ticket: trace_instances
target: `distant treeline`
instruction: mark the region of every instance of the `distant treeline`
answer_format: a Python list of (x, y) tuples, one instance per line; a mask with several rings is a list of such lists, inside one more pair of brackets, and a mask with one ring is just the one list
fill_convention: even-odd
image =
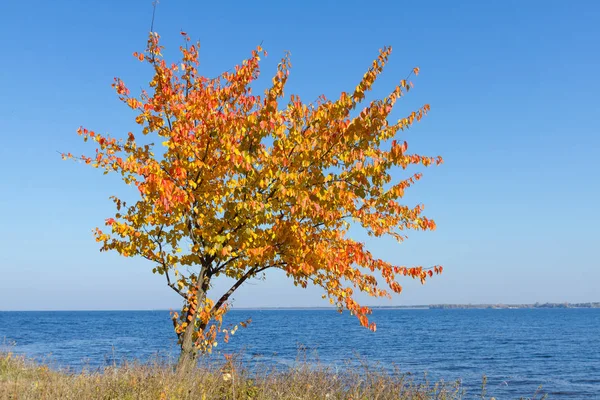
[[(546, 308), (600, 308), (600, 302), (576, 303), (546, 303), (524, 304), (442, 304), (420, 305), (405, 305), (383, 306), (372, 306), (373, 310), (382, 309), (523, 309)], [(239, 307), (238, 310), (334, 310), (334, 307), (271, 307), (249, 308)]]
[(567, 302), (563, 303), (546, 303), (524, 304), (445, 304), (429, 305), (429, 309), (522, 309), (545, 308), (600, 308), (600, 302), (576, 303), (570, 303)]

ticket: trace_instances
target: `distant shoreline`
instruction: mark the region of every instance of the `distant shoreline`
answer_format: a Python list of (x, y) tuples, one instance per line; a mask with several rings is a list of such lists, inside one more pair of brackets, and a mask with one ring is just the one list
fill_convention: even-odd
[[(545, 303), (523, 304), (441, 304), (419, 305), (405, 305), (383, 306), (369, 306), (374, 310), (379, 310), (383, 309), (387, 310), (402, 309), (541, 309), (558, 308), (565, 309), (600, 308), (600, 302), (578, 303)], [(239, 310), (335, 310), (335, 307), (256, 307), (252, 308), (248, 307), (233, 308)]]
[[(545, 303), (523, 304), (443, 304), (417, 305), (372, 306), (369, 306), (374, 310), (399, 310), (403, 309), (408, 310), (453, 309), (593, 309), (600, 309), (600, 302), (574, 303), (563, 302), (565, 303)], [(125, 312), (156, 311), (169, 311), (169, 309), (115, 309), (111, 310), (107, 309), (79, 310), (0, 310), (0, 312)], [(250, 310), (261, 311), (275, 311), (280, 310), (284, 311), (303, 310), (321, 310), (325, 311), (337, 309), (333, 307), (232, 307), (232, 310), (241, 310), (246, 311)]]

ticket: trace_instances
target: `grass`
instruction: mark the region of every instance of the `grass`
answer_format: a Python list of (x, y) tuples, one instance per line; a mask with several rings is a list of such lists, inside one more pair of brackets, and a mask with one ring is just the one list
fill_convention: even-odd
[[(142, 364), (128, 364), (118, 367), (107, 367), (100, 371), (71, 372), (54, 370), (20, 356), (4, 352), (0, 357), (0, 399), (74, 399), (81, 400), (110, 399), (245, 399), (341, 399), (366, 400), (389, 399), (450, 400), (465, 398), (465, 393), (459, 383), (450, 384), (442, 382), (430, 383), (425, 380), (418, 383), (409, 376), (363, 365), (338, 372), (328, 367), (302, 363), (283, 372), (266, 369), (254, 369), (252, 374), (233, 358), (222, 367), (201, 367), (185, 372), (176, 372), (171, 365), (159, 361)], [(476, 398), (485, 399), (485, 388)]]

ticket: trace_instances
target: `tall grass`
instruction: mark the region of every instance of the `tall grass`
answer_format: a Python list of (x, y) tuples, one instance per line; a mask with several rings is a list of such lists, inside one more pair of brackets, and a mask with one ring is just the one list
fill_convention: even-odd
[(0, 399), (72, 399), (81, 400), (112, 399), (158, 399), (162, 400), (197, 399), (291, 399), (341, 399), (366, 400), (389, 399), (450, 400), (466, 398), (478, 398), (485, 399), (485, 387), (480, 394), (471, 394), (467, 397), (464, 390), (459, 383), (450, 384), (442, 382), (431, 383), (424, 379), (418, 382), (407, 375), (363, 364), (339, 372), (329, 367), (305, 362), (284, 371), (257, 367), (249, 371), (234, 357), (229, 357), (224, 365), (218, 367), (207, 365), (188, 371), (178, 371), (170, 364), (159, 360), (145, 363), (126, 363), (120, 366), (110, 366), (101, 370), (76, 372), (54, 370), (23, 357), (8, 353), (0, 353)]

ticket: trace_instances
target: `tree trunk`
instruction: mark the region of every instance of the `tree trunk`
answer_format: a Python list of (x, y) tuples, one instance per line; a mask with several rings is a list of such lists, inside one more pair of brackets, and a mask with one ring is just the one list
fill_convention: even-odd
[(189, 321), (183, 333), (180, 348), (180, 354), (178, 359), (177, 368), (178, 370), (187, 369), (194, 367), (197, 357), (197, 350), (194, 345), (193, 335), (195, 330), (195, 324), (199, 311), (203, 305), (206, 296), (206, 292), (208, 288), (209, 278), (206, 274), (206, 268), (202, 268), (200, 276), (198, 279), (196, 296), (197, 300), (197, 306), (192, 315), (191, 321)]
[[(196, 360), (197, 353), (192, 340), (193, 326), (191, 323), (186, 329), (184, 333), (184, 337), (181, 344), (180, 353), (178, 360), (177, 367), (178, 370), (187, 370), (193, 367)], [(190, 333), (189, 338), (187, 334), (188, 330)]]

